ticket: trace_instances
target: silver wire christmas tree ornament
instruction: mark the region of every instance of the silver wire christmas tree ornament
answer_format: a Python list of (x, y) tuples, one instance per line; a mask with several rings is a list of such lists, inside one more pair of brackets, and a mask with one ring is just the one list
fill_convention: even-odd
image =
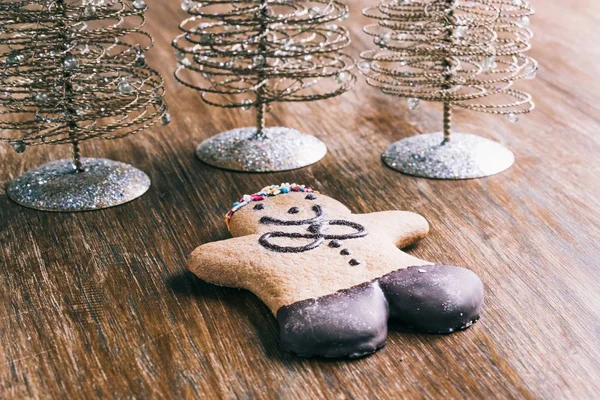
[(180, 28), (183, 33), (173, 40), (178, 66), (175, 75), (179, 82), (202, 93), (202, 100), (211, 105), (224, 108), (237, 108), (256, 111), (256, 125), (224, 132), (201, 143), (196, 152), (197, 157), (207, 164), (230, 170), (260, 172), (289, 170), (307, 166), (320, 160), (327, 152), (326, 146), (317, 138), (287, 127), (266, 127), (266, 114), (271, 104), (277, 102), (300, 102), (327, 99), (348, 91), (357, 79), (351, 72), (355, 61), (341, 51), (350, 44), (349, 32), (337, 24), (348, 16), (348, 7), (337, 1), (236, 0), (210, 0), (206, 1), (184, 0), (181, 7), (192, 16), (182, 22)]
[(475, 135), (451, 132), (452, 110), (458, 108), (506, 116), (510, 122), (516, 122), (520, 116), (533, 110), (534, 104), (529, 94), (513, 88), (513, 83), (522, 78), (533, 79), (538, 69), (537, 62), (525, 54), (530, 48), (531, 31), (528, 27), (533, 10), (525, 0), (384, 0), (377, 6), (363, 10), (363, 15), (377, 20), (376, 24), (367, 25), (363, 30), (373, 37), (378, 49), (361, 52), (362, 63), (358, 66), (370, 85), (381, 89), (383, 93), (406, 98), (410, 110), (417, 109), (421, 101), (443, 102), (444, 112), (444, 132), (414, 136), (392, 144), (382, 155), (383, 161), (392, 168), (415, 176), (444, 179), (463, 179), (484, 177), (504, 171), (514, 163), (514, 154), (498, 143)]
[(90, 0), (75, 2), (64, 0), (5, 1), (0, 7), (0, 142), (10, 143), (16, 152), (21, 153), (31, 146), (50, 144), (70, 144), (73, 149), (73, 158), (48, 163), (25, 173), (9, 184), (7, 193), (12, 200), (26, 207), (50, 211), (79, 211), (99, 209), (119, 205), (141, 196), (150, 187), (150, 180), (146, 174), (129, 165), (105, 159), (80, 158), (80, 142), (92, 139), (110, 140), (125, 137), (147, 128), (160, 119), (166, 124), (170, 119), (163, 97), (163, 81), (158, 72), (146, 66), (144, 53), (153, 45), (152, 37), (141, 30), (145, 22), (144, 14), (147, 7), (144, 1)]

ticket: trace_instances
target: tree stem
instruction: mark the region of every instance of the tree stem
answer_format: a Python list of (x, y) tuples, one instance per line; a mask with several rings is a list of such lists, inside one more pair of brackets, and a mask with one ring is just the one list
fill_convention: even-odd
[(449, 142), (451, 138), (451, 127), (452, 111), (452, 107), (451, 103), (445, 101), (444, 106), (444, 143)]
[[(449, 142), (451, 138), (452, 107), (452, 104), (448, 101), (444, 101), (444, 114), (443, 118), (444, 130), (444, 138), (443, 143)], [(449, 91), (453, 86), (453, 78), (450, 72), (452, 67), (452, 54), (446, 50), (447, 54), (443, 62), (443, 66), (445, 75), (445, 83), (441, 86), (445, 91)], [(446, 43), (447, 41), (447, 48), (454, 47), (454, 25), (456, 21), (452, 7), (456, 0), (447, 0), (447, 3), (450, 10), (448, 14), (448, 19), (452, 22), (447, 32)]]
[(79, 146), (79, 144), (77, 140), (76, 140), (72, 142), (73, 148), (73, 156), (72, 154), (74, 168), (77, 173), (85, 172), (85, 169), (81, 161), (80, 151)]
[(257, 128), (256, 133), (256, 138), (265, 138), (266, 136), (264, 132), (265, 125), (266, 121), (266, 104), (261, 102), (256, 107), (257, 111), (256, 128)]
[[(258, 75), (258, 79), (260, 86), (257, 90), (256, 95), (256, 100), (255, 104), (257, 112), (256, 121), (256, 133), (254, 137), (256, 139), (265, 139), (266, 135), (264, 132), (266, 121), (266, 103), (264, 99), (266, 92), (265, 76), (262, 70), (263, 65), (260, 65), (261, 70)], [(260, 28), (259, 32), (260, 40), (258, 47), (259, 52), (258, 54), (264, 57), (266, 53), (267, 49), (268, 18), (268, 0), (261, 0), (260, 23)], [(267, 62), (266, 57), (265, 56), (264, 63)]]
[[(63, 58), (63, 66), (62, 81), (65, 112), (67, 119), (67, 124), (69, 128), (69, 137), (73, 146), (72, 151), (73, 165), (76, 172), (79, 173), (86, 171), (81, 162), (80, 152), (78, 138), (78, 126), (75, 119), (77, 112), (73, 106), (74, 100), (74, 93), (72, 81), (72, 74), (64, 66), (66, 53)], [(69, 38), (67, 34), (67, 30), (64, 21), (68, 16), (65, 0), (58, 0), (57, 4), (62, 14), (63, 19), (60, 20), (58, 33), (59, 37), (63, 40), (62, 49), (65, 52), (69, 50), (70, 44)]]

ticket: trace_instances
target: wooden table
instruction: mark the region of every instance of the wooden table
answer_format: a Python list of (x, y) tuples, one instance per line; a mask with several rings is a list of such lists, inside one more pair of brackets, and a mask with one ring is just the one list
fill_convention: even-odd
[[(359, 398), (598, 398), (600, 389), (600, 254), (599, 250), (600, 96), (600, 7), (596, 0), (538, 1), (533, 53), (542, 67), (537, 79), (521, 84), (534, 95), (538, 109), (515, 126), (505, 119), (459, 111), (455, 122), (460, 129), (498, 140), (516, 152), (517, 162), (508, 172), (486, 179), (454, 182), (419, 179), (401, 175), (381, 165), (380, 152), (391, 142), (407, 136), (441, 129), (441, 109), (432, 104), (410, 113), (403, 100), (382, 95), (361, 81), (352, 93), (320, 103), (275, 106), (268, 121), (314, 133), (329, 145), (329, 154), (322, 162), (302, 170), (273, 174), (241, 174), (214, 169), (199, 162), (192, 153), (197, 142), (221, 131), (253, 123), (252, 112), (215, 110), (201, 103), (199, 95), (178, 85), (171, 76), (175, 65), (170, 44), (177, 31), (176, 22), (184, 16), (177, 1), (151, 1), (148, 29), (158, 41), (147, 60), (165, 76), (173, 123), (125, 140), (84, 144), (84, 153), (132, 163), (150, 174), (154, 185), (144, 197), (132, 203), (105, 211), (71, 214), (37, 212), (16, 206), (0, 192), (0, 398)], [(222, 216), (238, 196), (283, 181), (311, 184), (360, 212), (403, 209), (422, 213), (432, 224), (432, 234), (409, 252), (421, 258), (470, 267), (486, 284), (486, 310), (482, 320), (469, 330), (444, 337), (391, 330), (386, 348), (370, 357), (353, 361), (300, 360), (280, 350), (276, 322), (265, 306), (251, 293), (208, 285), (185, 271), (186, 258), (197, 245), (229, 237)], [(1, 187), (21, 173), (48, 160), (67, 157), (68, 147), (38, 147), (20, 156), (2, 146)], [(372, 45), (362, 31), (361, 2), (351, 1), (353, 53)]]

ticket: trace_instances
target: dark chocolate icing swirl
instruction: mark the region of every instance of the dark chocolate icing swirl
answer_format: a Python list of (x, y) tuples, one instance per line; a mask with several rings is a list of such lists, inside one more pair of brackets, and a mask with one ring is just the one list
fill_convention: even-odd
[[(265, 233), (260, 237), (259, 242), (263, 247), (273, 251), (290, 253), (291, 252), (303, 252), (312, 250), (318, 247), (326, 240), (341, 240), (354, 239), (366, 236), (368, 233), (363, 225), (351, 221), (341, 220), (328, 220), (324, 219), (324, 211), (320, 205), (313, 205), (312, 210), (317, 214), (313, 218), (301, 220), (281, 220), (265, 216), (260, 219), (260, 223), (267, 224), (285, 226), (297, 226), (308, 225), (307, 229), (308, 233), (283, 232), (279, 231)], [(272, 243), (270, 239), (279, 237), (301, 239), (312, 239), (310, 243), (300, 246), (282, 246)], [(324, 229), (328, 226), (347, 226), (353, 228), (354, 232), (343, 234), (326, 234)]]

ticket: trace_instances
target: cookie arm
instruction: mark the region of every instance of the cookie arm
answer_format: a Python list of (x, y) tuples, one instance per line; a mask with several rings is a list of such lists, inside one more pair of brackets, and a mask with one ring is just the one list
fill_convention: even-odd
[(420, 215), (415, 213), (404, 211), (385, 211), (366, 214), (361, 214), (353, 215), (353, 220), (364, 225), (370, 233), (380, 235), (393, 242), (399, 248), (407, 247), (425, 237), (429, 231), (429, 225), (426, 219)]
[(247, 236), (229, 239), (216, 242), (212, 242), (199, 246), (192, 252), (187, 265), (188, 269), (204, 281), (217, 285), (222, 286), (241, 288), (247, 288), (248, 278), (254, 266), (251, 258), (248, 253), (252, 241), (256, 243), (257, 239), (256, 235)]

